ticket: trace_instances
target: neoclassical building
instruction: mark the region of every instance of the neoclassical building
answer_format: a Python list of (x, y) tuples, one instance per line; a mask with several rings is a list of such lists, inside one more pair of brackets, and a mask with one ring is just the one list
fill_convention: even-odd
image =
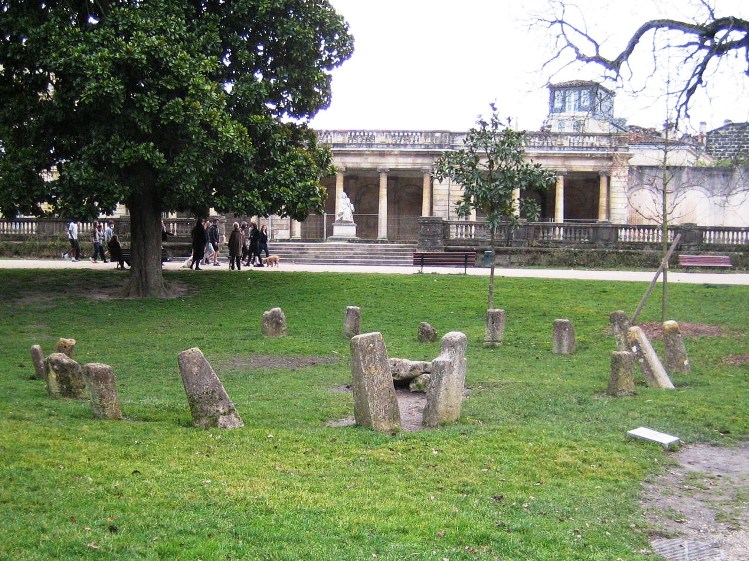
[[(638, 204), (644, 206), (657, 190), (654, 179), (666, 161), (682, 178), (684, 168), (694, 171), (689, 187), (700, 202), (680, 202), (691, 209), (680, 213), (681, 222), (713, 221), (704, 225), (747, 226), (748, 206), (727, 212), (725, 201), (715, 203), (721, 212), (705, 213), (705, 205), (727, 181), (725, 168), (713, 174), (706, 174), (713, 159), (705, 150), (704, 138), (672, 141), (655, 131), (627, 127), (623, 120), (614, 117), (614, 93), (595, 82), (576, 81), (550, 85), (548, 117), (540, 131), (528, 133), (526, 157), (557, 173), (556, 186), (548, 192), (529, 194), (540, 202), (542, 222), (607, 222), (623, 224), (658, 222), (658, 217), (648, 217), (646, 212), (636, 212)], [(435, 162), (444, 151), (462, 147), (466, 133), (435, 130), (426, 131), (392, 130), (320, 130), (319, 139), (331, 147), (338, 174), (323, 181), (329, 193), (324, 214), (311, 216), (301, 224), (276, 218), (270, 221), (276, 238), (324, 239), (330, 237), (342, 191), (352, 200), (358, 238), (368, 240), (416, 240), (418, 236), (418, 218), (429, 216), (456, 220), (455, 205), (460, 196), (462, 186), (433, 178), (432, 173)]]

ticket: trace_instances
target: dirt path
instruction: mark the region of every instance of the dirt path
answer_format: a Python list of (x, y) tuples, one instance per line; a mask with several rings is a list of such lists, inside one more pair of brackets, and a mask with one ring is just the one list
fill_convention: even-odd
[(734, 448), (718, 447), (702, 444), (684, 447), (673, 455), (678, 465), (667, 469), (660, 475), (644, 484), (642, 505), (649, 526), (653, 549), (665, 558), (674, 561), (749, 561), (749, 443)]

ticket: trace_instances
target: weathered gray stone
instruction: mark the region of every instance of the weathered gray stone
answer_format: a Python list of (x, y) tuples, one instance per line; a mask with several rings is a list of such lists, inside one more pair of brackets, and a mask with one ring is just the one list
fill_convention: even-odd
[(267, 337), (282, 337), (286, 335), (287, 329), (286, 319), (284, 313), (281, 308), (277, 307), (263, 313), (261, 330), (263, 335)]
[(45, 376), (47, 383), (47, 392), (49, 397), (56, 398), (87, 399), (86, 385), (80, 365), (74, 360), (64, 353), (51, 353), (45, 361)]
[(33, 345), (31, 348), (31, 355), (32, 361), (34, 365), (35, 373), (33, 378), (39, 380), (45, 379), (45, 363), (44, 365), (45, 358), (41, 346), (37, 345)]
[(416, 393), (422, 393), (426, 392), (431, 379), (431, 374), (422, 374), (411, 381), (409, 385), (409, 391)]
[(611, 313), (609, 318), (617, 344), (617, 351), (629, 351), (630, 349), (627, 339), (627, 332), (631, 326), (626, 312), (619, 310)]
[(232, 402), (214, 371), (199, 348), (194, 348), (183, 351), (179, 355), (178, 360), (180, 372), (188, 399), (194, 426), (202, 428), (240, 428), (244, 426)]
[(343, 336), (350, 340), (352, 337), (360, 334), (361, 322), (361, 312), (359, 307), (349, 306), (346, 309), (343, 328)]
[(574, 328), (570, 320), (566, 319), (555, 319), (553, 325), (553, 353), (558, 354), (574, 354), (576, 349), (576, 340)]
[(647, 385), (651, 387), (665, 389), (675, 389), (663, 366), (646, 335), (639, 326), (632, 326), (628, 331), (627, 339), (631, 350), (635, 355), (639, 367), (645, 378)]
[(115, 376), (111, 367), (107, 365), (98, 363), (89, 363), (82, 366), (83, 375), (86, 381), (89, 391), (93, 414), (96, 419), (101, 419), (120, 420), (122, 416), (119, 396), (116, 387), (116, 381)]
[(399, 382), (403, 382), (412, 380), (423, 374), (430, 373), (432, 368), (432, 361), (415, 361), (399, 358), (389, 358), (389, 364), (393, 380)]
[(460, 417), (461, 411), (467, 365), (465, 356), (467, 347), (467, 336), (460, 332), (449, 332), (441, 338), (441, 355), (432, 362), (431, 380), (427, 388), (427, 399), (424, 411), (423, 424), (431, 428), (447, 422), (455, 421)]
[(678, 323), (674, 321), (667, 321), (663, 323), (663, 337), (665, 353), (665, 366), (668, 373), (681, 373), (683, 374), (691, 372), (691, 367), (685, 346)]
[(60, 353), (64, 354), (73, 360), (75, 352), (76, 340), (67, 338), (60, 338), (58, 341), (54, 350), (55, 353)]
[(393, 432), (401, 429), (400, 413), (386, 349), (382, 335), (378, 332), (356, 335), (350, 339), (352, 378), (352, 387), (354, 399), (354, 416), (357, 424), (383, 432)]
[(486, 316), (484, 347), (494, 347), (502, 345), (505, 329), (505, 319), (506, 315), (505, 310), (499, 309), (488, 309)]
[(628, 351), (616, 351), (612, 353), (611, 362), (611, 369), (607, 393), (616, 397), (631, 395), (635, 394), (634, 374), (635, 370), (634, 361), (635, 357), (633, 353)]
[(435, 329), (427, 322), (421, 322), (418, 330), (417, 337), (418, 342), (435, 342), (437, 338), (437, 333)]

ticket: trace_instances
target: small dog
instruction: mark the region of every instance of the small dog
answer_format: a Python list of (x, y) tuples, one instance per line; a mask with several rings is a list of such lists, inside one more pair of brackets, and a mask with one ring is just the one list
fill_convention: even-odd
[(264, 259), (264, 262), (265, 266), (274, 267), (279, 267), (280, 257), (276, 255), (270, 255)]

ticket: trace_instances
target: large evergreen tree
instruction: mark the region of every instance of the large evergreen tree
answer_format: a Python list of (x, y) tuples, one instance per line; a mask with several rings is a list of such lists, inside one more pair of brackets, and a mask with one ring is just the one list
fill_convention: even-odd
[(120, 201), (130, 210), (133, 264), (128, 293), (135, 296), (157, 296), (165, 293), (160, 261), (160, 218), (164, 211), (204, 212), (209, 206), (223, 212), (266, 215), (275, 213), (301, 220), (325, 201), (320, 179), (331, 171), (331, 153), (320, 145), (304, 121), (330, 102), (330, 71), (351, 56), (354, 45), (346, 24), (326, 0), (102, 0), (97, 2), (0, 0), (0, 211), (6, 215), (55, 213), (84, 219), (112, 211)]

